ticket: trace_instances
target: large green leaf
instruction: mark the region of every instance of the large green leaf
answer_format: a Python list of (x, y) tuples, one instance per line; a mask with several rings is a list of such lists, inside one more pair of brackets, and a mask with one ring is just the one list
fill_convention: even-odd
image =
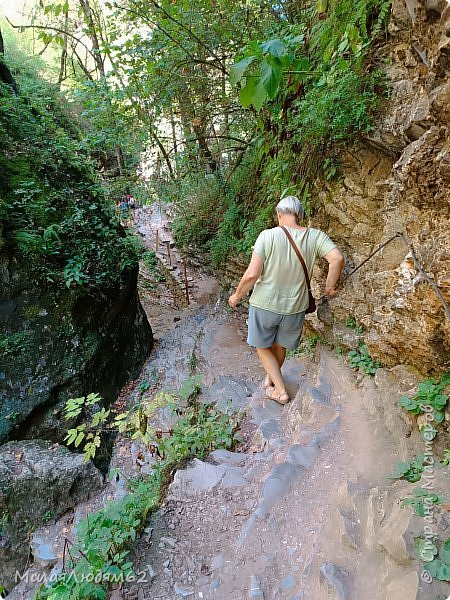
[(240, 81), (246, 69), (256, 58), (256, 56), (250, 56), (245, 58), (231, 66), (230, 71), (230, 82), (232, 86), (236, 85)]
[(429, 572), (431, 576), (436, 578), (442, 581), (450, 581), (450, 566), (438, 559), (436, 559), (431, 562), (425, 565), (425, 570)]
[(272, 39), (260, 44), (263, 51), (268, 53), (275, 57), (279, 57), (283, 55), (286, 51), (286, 47), (284, 43), (279, 39)]
[(315, 10), (316, 14), (322, 14), (326, 12), (328, 8), (328, 0), (316, 0), (316, 5)]
[(241, 103), (244, 108), (248, 108), (251, 104), (258, 112), (267, 98), (267, 93), (259, 77), (247, 78), (246, 85), (242, 88), (239, 95)]
[(269, 98), (273, 99), (277, 95), (282, 77), (282, 69), (280, 64), (274, 59), (270, 60), (272, 61), (263, 60), (261, 64), (261, 82), (265, 89)]
[(450, 566), (450, 538), (448, 539), (447, 539), (443, 546), (439, 555), (441, 560), (446, 564)]

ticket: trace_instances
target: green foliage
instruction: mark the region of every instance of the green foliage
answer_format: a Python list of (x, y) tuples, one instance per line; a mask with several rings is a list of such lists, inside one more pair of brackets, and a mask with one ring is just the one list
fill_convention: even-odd
[(408, 506), (412, 506), (415, 514), (424, 518), (431, 509), (431, 505), (440, 504), (444, 501), (444, 498), (424, 488), (415, 488), (412, 493), (412, 497), (404, 499), (401, 504), (401, 508)]
[[(150, 512), (158, 507), (167, 483), (167, 478), (180, 463), (195, 456), (203, 458), (214, 448), (230, 448), (234, 445), (237, 422), (235, 415), (220, 412), (214, 405), (193, 402), (200, 389), (200, 379), (196, 377), (187, 379), (177, 394), (166, 397), (177, 414), (187, 402), (185, 413), (177, 421), (169, 436), (160, 440), (159, 445), (163, 460), (154, 466), (150, 478), (135, 482), (128, 482), (129, 493), (120, 500), (110, 502), (100, 511), (90, 514), (76, 526), (77, 541), (70, 549), (67, 571), (60, 574), (55, 581), (41, 587), (34, 600), (79, 600), (106, 599), (109, 586), (114, 583), (123, 583), (133, 577), (132, 564), (128, 559), (129, 547), (143, 529)], [(70, 401), (70, 412), (72, 416), (78, 416), (86, 403), (87, 399), (75, 399)], [(92, 405), (100, 398), (92, 394), (89, 401)], [(123, 421), (120, 415), (115, 420)]]
[(357, 67), (343, 61), (332, 71), (327, 73), (305, 93), (304, 97), (294, 102), (293, 116), (289, 125), (293, 141), (303, 146), (308, 145), (317, 149), (348, 142), (361, 133), (366, 133), (370, 131), (372, 126), (372, 117), (379, 102), (379, 94), (376, 89), (381, 86), (383, 79), (383, 74), (379, 71), (367, 74), (363, 66)]
[(77, 525), (77, 541), (70, 549), (67, 571), (57, 576), (56, 580), (40, 588), (35, 596), (35, 600), (69, 600), (75, 598), (79, 600), (106, 599), (109, 585), (115, 583), (124, 583), (132, 574), (132, 563), (127, 561), (128, 547), (141, 531), (150, 511), (156, 508), (158, 504), (162, 470), (155, 468), (153, 476), (146, 480), (138, 482), (130, 492), (120, 500), (110, 502), (101, 510), (90, 514)]
[(266, 101), (274, 99), (278, 94), (284, 75), (288, 72), (306, 73), (311, 69), (308, 60), (304, 57), (296, 57), (295, 50), (304, 40), (304, 33), (295, 36), (288, 34), (282, 39), (277, 38), (261, 42), (251, 42), (244, 51), (244, 57), (230, 68), (230, 82), (232, 87), (241, 81), (245, 73), (245, 81), (239, 92), (239, 97), (242, 105), (245, 109), (252, 105), (258, 112)]
[(431, 576), (442, 581), (450, 581), (450, 537), (442, 545), (438, 557), (433, 560), (425, 565), (425, 570), (429, 572)]
[(216, 447), (230, 449), (235, 441), (235, 431), (237, 427), (237, 418), (231, 414), (222, 413), (213, 404), (201, 404), (188, 407), (182, 418), (177, 421), (173, 428), (171, 435), (161, 440), (159, 446), (160, 451), (165, 460), (173, 461), (182, 459), (186, 459), (196, 456), (203, 458)]
[(421, 479), (421, 475), (424, 470), (424, 462), (425, 458), (424, 455), (419, 455), (408, 461), (403, 461), (396, 464), (395, 468), (395, 472), (387, 476), (393, 479), (405, 479), (411, 483), (415, 483)]
[(0, 355), (5, 356), (13, 356), (19, 353), (26, 352), (30, 345), (32, 336), (32, 332), (26, 330), (7, 334), (0, 334)]
[(365, 374), (370, 375), (374, 375), (378, 368), (382, 366), (379, 362), (373, 360), (369, 353), (368, 347), (364, 344), (360, 344), (357, 350), (353, 350), (348, 353), (349, 366), (354, 369), (358, 368), (362, 370)]
[(419, 537), (414, 539), (415, 545), (415, 550), (416, 554), (419, 558), (425, 562), (429, 562), (433, 560), (435, 556), (438, 552), (437, 546), (430, 540)]
[[(98, 394), (91, 393), (86, 397), (71, 399), (67, 401), (64, 412), (65, 420), (76, 419), (83, 413), (87, 420), (69, 429), (65, 438), (67, 445), (73, 445), (78, 449), (83, 443), (83, 453), (86, 461), (95, 457), (97, 450), (101, 446), (102, 434), (108, 430), (115, 430), (121, 433), (128, 434), (134, 439), (139, 439), (148, 446), (155, 437), (155, 431), (149, 424), (149, 420), (155, 413), (158, 408), (166, 404), (173, 396), (163, 393), (155, 395), (153, 399), (145, 398), (133, 409), (116, 415), (111, 419), (111, 411), (99, 406), (102, 399)], [(97, 405), (97, 410), (93, 411), (85, 408)]]
[[(79, 417), (84, 417), (83, 421), (68, 430), (65, 439), (67, 445), (72, 445), (76, 448), (82, 447), (85, 460), (93, 459), (102, 441), (102, 436), (105, 432), (113, 430), (129, 436), (134, 440), (140, 440), (147, 448), (154, 443), (157, 437), (155, 429), (151, 424), (151, 419), (159, 408), (169, 406), (177, 410), (181, 407), (188, 406), (201, 390), (201, 377), (197, 375), (186, 379), (178, 390), (174, 390), (170, 392), (161, 391), (150, 397), (143, 397), (140, 402), (131, 409), (122, 413), (112, 415), (110, 411), (100, 406), (102, 399), (98, 394), (92, 393), (85, 397), (70, 399), (65, 403), (64, 416), (66, 420), (79, 420)], [(138, 389), (143, 394), (151, 388), (151, 383), (142, 381)]]
[(311, 357), (314, 355), (316, 348), (319, 343), (325, 343), (324, 338), (318, 334), (313, 334), (303, 337), (299, 346), (295, 349), (291, 350), (287, 350), (286, 357), (288, 359), (295, 358), (305, 354)]
[(444, 452), (444, 456), (442, 462), (443, 465), (446, 466), (450, 464), (450, 450), (448, 449), (447, 448)]
[(229, 254), (239, 250), (242, 246), (238, 241), (242, 234), (243, 222), (244, 219), (241, 211), (235, 201), (229, 201), (214, 237), (209, 244), (211, 252), (211, 258), (212, 262), (216, 267), (220, 266)]
[(46, 523), (50, 522), (53, 518), (53, 514), (51, 510), (47, 510), (42, 516), (42, 519), (44, 523)]
[(194, 350), (193, 350), (189, 358), (189, 369), (192, 374), (196, 371), (198, 362), (198, 360)]
[(6, 414), (4, 418), (8, 420), (12, 423), (14, 423), (18, 420), (21, 415), (20, 411), (15, 410), (7, 414)]
[(417, 415), (425, 412), (425, 407), (431, 407), (433, 410), (433, 418), (436, 423), (441, 423), (445, 415), (445, 410), (448, 400), (448, 395), (444, 393), (446, 389), (450, 384), (450, 374), (445, 373), (440, 380), (433, 379), (429, 379), (419, 383), (417, 390), (413, 397), (402, 396), (399, 402), (399, 406), (412, 413)]
[(296, 9), (290, 9), (297, 15), (293, 24), (287, 16), (266, 29), (268, 39), (252, 38), (237, 54), (235, 64), (230, 67), (230, 85), (238, 90), (241, 105), (253, 108), (246, 118), (253, 120), (251, 141), (242, 161), (239, 157), (229, 176), (224, 170), (218, 177), (196, 178), (193, 174), (176, 183), (177, 193), (168, 195), (180, 197), (179, 215), (174, 225), (177, 244), (187, 248), (196, 247), (214, 266), (220, 266), (230, 254), (244, 253), (248, 256), (258, 234), (272, 222), (272, 205), (284, 194), (293, 194), (302, 199), (309, 217), (312, 207), (318, 174), (329, 181), (339, 174), (338, 155), (340, 146), (348, 144), (371, 129), (375, 113), (387, 89), (384, 75), (370, 60), (370, 46), (376, 42), (389, 14), (390, 0), (371, 0), (358, 2), (329, 0), (327, 11), (317, 13), (315, 3), (304, 3)]
[(149, 381), (145, 380), (138, 385), (138, 389), (141, 394), (145, 393), (151, 387), (151, 383)]
[(215, 177), (196, 176), (186, 177), (179, 186), (174, 185), (174, 196), (181, 199), (177, 204), (178, 216), (174, 224), (173, 231), (175, 243), (180, 247), (188, 248), (193, 246), (208, 251), (210, 242), (216, 233), (220, 222), (226, 209), (226, 205), (220, 185), (220, 181)]
[(358, 335), (362, 335), (364, 332), (364, 328), (362, 325), (358, 325), (358, 323), (354, 317), (348, 317), (345, 322), (346, 326), (350, 328), (355, 330), (355, 331)]
[(154, 282), (157, 283), (165, 281), (166, 277), (158, 260), (154, 251), (146, 251), (144, 254), (142, 259), (145, 265), (153, 279)]
[[(106, 425), (110, 412), (111, 411), (101, 408), (91, 416), (89, 422), (81, 424), (69, 429), (65, 438), (67, 445), (74, 445), (77, 449), (84, 441), (83, 450), (85, 461), (95, 457), (96, 452), (101, 444), (100, 428)], [(86, 407), (90, 407), (101, 402), (103, 400), (98, 394), (92, 393), (87, 396), (68, 400), (64, 410), (64, 417), (66, 420), (77, 419)]]
[(54, 284), (74, 288), (98, 288), (120, 280), (122, 272), (137, 265), (137, 254), (135, 243), (125, 236), (115, 217), (113, 207), (106, 202), (94, 174), (95, 167), (87, 155), (83, 140), (73, 123), (74, 118), (60, 93), (33, 73), (25, 71), (20, 67), (18, 77), (20, 95), (15, 95), (8, 86), (0, 85), (0, 219), (3, 243), (11, 252), (17, 253), (28, 267), (30, 275), (38, 285)]

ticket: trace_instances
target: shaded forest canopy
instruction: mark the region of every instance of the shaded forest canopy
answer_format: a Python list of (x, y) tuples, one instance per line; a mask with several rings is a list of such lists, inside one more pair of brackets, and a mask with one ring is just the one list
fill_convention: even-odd
[[(142, 1), (105, 2), (98, 0), (67, 0), (35, 4), (19, 23), (11, 21), (2, 25), (7, 35), (5, 62), (17, 85), (15, 89), (3, 78), (1, 110), (2, 128), (2, 243), (13, 246), (37, 263), (41, 281), (59, 281), (71, 285), (100, 285), (136, 259), (134, 243), (120, 232), (104, 197), (114, 202), (131, 190), (151, 201), (157, 197), (176, 203), (178, 218), (175, 225), (176, 241), (183, 247), (196, 247), (218, 264), (231, 252), (248, 252), (257, 233), (272, 219), (272, 205), (282, 194), (293, 193), (301, 197), (309, 212), (314, 211), (314, 188), (318, 175), (330, 180), (339, 176), (338, 149), (368, 132), (387, 86), (382, 68), (370, 50), (383, 41), (390, 0), (336, 0), (268, 2), (252, 0)], [(31, 52), (42, 55), (40, 64), (21, 53), (11, 32), (20, 28)], [(145, 176), (145, 186), (135, 178), (138, 163)]]

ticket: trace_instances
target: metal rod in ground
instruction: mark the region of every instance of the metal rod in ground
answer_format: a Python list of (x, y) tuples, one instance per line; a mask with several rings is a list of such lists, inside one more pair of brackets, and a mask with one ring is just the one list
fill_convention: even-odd
[(168, 258), (169, 266), (172, 266), (171, 254), (170, 247), (170, 242), (168, 241), (166, 241), (166, 246)]
[(159, 231), (157, 228), (156, 233), (156, 251), (160, 250), (159, 249)]
[(190, 304), (189, 293), (188, 281), (187, 276), (187, 272), (186, 263), (183, 259), (184, 282), (185, 280), (185, 292), (187, 304), (188, 305)]

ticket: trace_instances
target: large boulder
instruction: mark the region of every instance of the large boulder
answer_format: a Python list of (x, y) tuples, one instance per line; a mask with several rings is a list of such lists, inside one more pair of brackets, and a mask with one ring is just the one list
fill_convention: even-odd
[(9, 590), (17, 583), (14, 579), (16, 570), (21, 573), (25, 570), (30, 550), (30, 536), (33, 531), (47, 521), (57, 517), (87, 498), (103, 486), (103, 476), (91, 462), (85, 462), (82, 455), (72, 453), (66, 448), (53, 443), (40, 440), (28, 440), (21, 442), (10, 442), (0, 447), (0, 585)]
[(0, 326), (4, 332), (0, 336), (0, 442), (10, 439), (39, 438), (62, 441), (68, 425), (61, 418), (61, 409), (69, 398), (82, 396), (96, 391), (109, 403), (115, 400), (120, 389), (129, 379), (135, 377), (152, 347), (152, 331), (137, 295), (137, 268), (124, 271), (115, 285), (90, 292), (58, 287), (39, 287), (31, 284), (27, 265), (20, 263), (17, 258), (4, 252), (0, 254)]

